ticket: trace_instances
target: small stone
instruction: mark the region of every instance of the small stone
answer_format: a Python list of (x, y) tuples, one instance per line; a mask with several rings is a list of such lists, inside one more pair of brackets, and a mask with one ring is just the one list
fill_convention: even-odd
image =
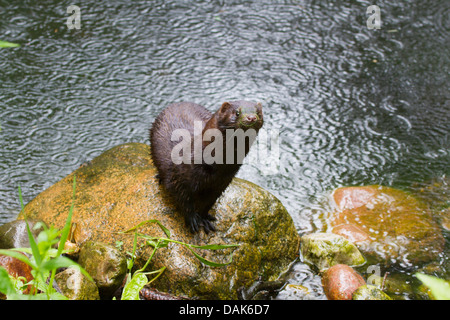
[(388, 295), (381, 290), (374, 286), (370, 285), (363, 285), (354, 291), (352, 300), (392, 300)]
[(127, 269), (126, 256), (116, 248), (112, 246), (99, 242), (88, 241), (81, 247), (78, 262), (94, 280), (97, 286), (102, 299), (110, 299), (114, 293), (121, 285), (126, 274)]
[(313, 234), (306, 235), (301, 238), (301, 251), (304, 261), (315, 266), (318, 270), (322, 271), (327, 269), (334, 265), (341, 264), (346, 264), (352, 266), (359, 266), (364, 264), (366, 261), (354, 244), (349, 241), (342, 236), (331, 233), (315, 233)]
[(100, 298), (98, 289), (96, 285), (85, 277), (76, 267), (70, 267), (65, 270), (59, 273), (55, 276), (55, 280), (62, 292), (62, 294), (71, 300), (99, 300)]
[(354, 270), (350, 267), (346, 265), (342, 264), (338, 264), (328, 269), (324, 274), (322, 278), (322, 282), (324, 289), (326, 295), (329, 300), (352, 300), (352, 296), (353, 292), (359, 288), (360, 286), (365, 285), (364, 279)]

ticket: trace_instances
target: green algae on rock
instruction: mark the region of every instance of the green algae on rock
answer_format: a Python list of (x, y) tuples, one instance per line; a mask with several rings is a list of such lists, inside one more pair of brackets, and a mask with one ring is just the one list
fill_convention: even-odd
[[(297, 259), (299, 250), (299, 238), (291, 217), (279, 200), (267, 191), (250, 182), (235, 178), (210, 211), (218, 219), (215, 223), (217, 231), (208, 235), (204, 233), (191, 234), (185, 226), (182, 215), (178, 212), (166, 191), (160, 186), (156, 177), (157, 172), (152, 163), (149, 146), (138, 142), (113, 147), (46, 190), (28, 203), (20, 217), (38, 218), (49, 224), (61, 228), (64, 224), (72, 200), (72, 183), (74, 173), (77, 180), (76, 201), (72, 220), (79, 231), (76, 240), (80, 245), (87, 240), (103, 242), (112, 245), (122, 242), (122, 252), (132, 252), (133, 234), (122, 233), (146, 220), (156, 219), (171, 231), (171, 239), (196, 245), (217, 244), (239, 244), (237, 248), (197, 251), (203, 258), (221, 263), (228, 263), (232, 254), (232, 263), (224, 267), (206, 267), (184, 246), (171, 243), (166, 247), (158, 249), (149, 266), (149, 270), (157, 270), (164, 266), (166, 270), (153, 284), (156, 289), (177, 295), (207, 299), (237, 299), (239, 288), (249, 287), (257, 280), (274, 281)], [(135, 268), (143, 267), (153, 250), (141, 238), (138, 243)], [(146, 224), (139, 229), (140, 233), (156, 237), (165, 236), (156, 224)]]
[(352, 300), (392, 300), (388, 295), (378, 288), (374, 286), (370, 285), (363, 285), (354, 291), (353, 295)]
[(114, 293), (122, 284), (126, 274), (127, 268), (127, 264), (125, 255), (115, 247), (100, 242), (86, 241), (80, 249), (78, 262), (94, 280), (99, 292), (101, 298), (111, 298)]
[(303, 261), (313, 265), (320, 271), (323, 271), (337, 264), (345, 264), (351, 266), (359, 266), (364, 264), (365, 260), (355, 245), (342, 236), (331, 233), (313, 233), (301, 237), (301, 250)]

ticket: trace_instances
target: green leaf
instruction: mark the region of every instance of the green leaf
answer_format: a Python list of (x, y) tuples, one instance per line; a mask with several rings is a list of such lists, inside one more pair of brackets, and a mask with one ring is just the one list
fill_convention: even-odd
[(20, 45), (18, 44), (5, 41), (0, 41), (0, 48), (16, 47), (20, 47)]
[(20, 252), (14, 250), (17, 250), (15, 249), (0, 249), (0, 255), (4, 255), (12, 257), (17, 259), (25, 263), (31, 267), (31, 268), (35, 269), (36, 267), (25, 255)]
[(42, 262), (42, 257), (39, 251), (39, 249), (35, 240), (33, 236), (29, 227), (29, 225), (26, 219), (25, 220), (27, 228), (27, 232), (32, 253), (38, 267)]
[(58, 292), (54, 292), (50, 294), (49, 299), (52, 300), (70, 300), (67, 297)]
[(63, 268), (72, 266), (76, 263), (75, 262), (68, 258), (63, 256), (60, 256), (53, 259), (49, 260), (42, 264), (41, 269), (43, 272), (48, 271), (50, 271), (54, 269)]
[(4, 268), (0, 266), (0, 292), (6, 295), (7, 295), (11, 294), (15, 292), (15, 288), (9, 276), (8, 272)]
[(8, 295), (7, 299), (10, 300), (48, 300), (49, 298), (49, 296), (45, 293), (41, 293), (34, 295), (21, 294), (13, 293), (15, 294)]
[(429, 288), (434, 298), (438, 300), (450, 300), (450, 285), (447, 281), (431, 276), (419, 273), (415, 273), (416, 277), (426, 286)]
[(94, 281), (90, 275), (78, 264), (72, 260), (68, 258), (63, 256), (59, 256), (46, 262), (41, 266), (41, 270), (46, 271), (51, 271), (59, 268), (68, 267), (74, 267), (78, 268), (83, 275), (87, 277), (90, 281)]
[(126, 284), (123, 290), (122, 296), (121, 299), (124, 300), (139, 300), (139, 293), (142, 288), (146, 285), (148, 281), (147, 276), (143, 273), (135, 273), (132, 278), (131, 281)]

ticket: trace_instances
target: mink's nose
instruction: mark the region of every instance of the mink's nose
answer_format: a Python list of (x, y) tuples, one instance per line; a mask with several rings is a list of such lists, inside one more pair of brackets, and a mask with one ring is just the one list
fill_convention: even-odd
[(256, 119), (256, 115), (250, 114), (252, 115), (246, 115), (246, 122), (247, 122), (251, 123), (256, 122), (257, 118)]

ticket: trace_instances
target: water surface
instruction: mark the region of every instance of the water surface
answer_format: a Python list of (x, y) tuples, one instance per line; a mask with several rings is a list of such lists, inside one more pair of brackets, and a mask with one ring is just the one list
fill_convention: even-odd
[[(407, 189), (413, 185), (447, 177), (450, 157), (449, 52), (450, 29), (448, 1), (379, 1), (382, 23), (380, 30), (369, 30), (366, 26), (368, 1), (84, 1), (81, 5), (81, 30), (68, 30), (66, 9), (73, 1), (0, 1), (0, 39), (20, 43), (20, 48), (0, 49), (0, 224), (14, 219), (20, 209), (16, 188), (22, 187), (25, 203), (87, 161), (116, 145), (128, 142), (148, 142), (148, 130), (154, 118), (168, 104), (177, 101), (193, 101), (214, 110), (225, 100), (244, 99), (261, 101), (264, 106), (266, 129), (280, 129), (280, 171), (269, 176), (258, 163), (251, 162), (242, 167), (239, 176), (270, 190), (282, 201), (292, 216), (300, 234), (325, 228), (322, 217), (326, 210), (320, 204), (324, 196), (335, 188), (346, 185), (382, 184)], [(299, 263), (292, 276), (309, 288), (315, 298), (323, 298), (319, 277)]]

